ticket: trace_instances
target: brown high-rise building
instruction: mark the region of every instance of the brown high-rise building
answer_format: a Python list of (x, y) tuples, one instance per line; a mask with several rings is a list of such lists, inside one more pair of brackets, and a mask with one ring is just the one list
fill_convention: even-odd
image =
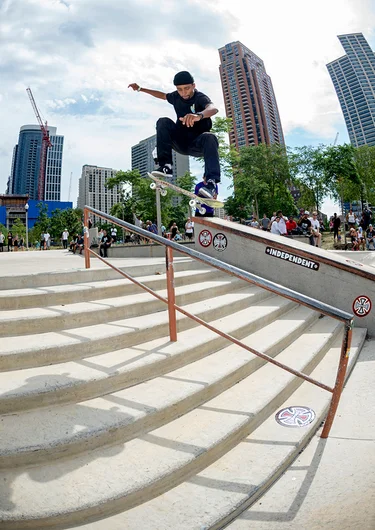
[(227, 117), (233, 119), (233, 129), (230, 135), (230, 143), (238, 148), (249, 145), (256, 145), (260, 143), (273, 144), (284, 144), (284, 138), (281, 123), (271, 79), (266, 72), (263, 61), (243, 44), (238, 41), (226, 45), (219, 49), (220, 59), (220, 73)]

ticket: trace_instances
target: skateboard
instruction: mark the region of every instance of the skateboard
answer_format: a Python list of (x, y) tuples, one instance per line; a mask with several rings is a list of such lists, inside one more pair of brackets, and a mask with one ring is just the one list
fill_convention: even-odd
[(189, 205), (191, 208), (196, 207), (201, 215), (205, 215), (207, 209), (203, 206), (207, 206), (213, 208), (220, 208), (224, 206), (223, 202), (215, 199), (211, 199), (199, 196), (191, 192), (190, 192), (156, 176), (151, 173), (147, 173), (148, 177), (153, 181), (150, 185), (150, 189), (160, 189), (160, 194), (164, 197), (167, 193), (167, 187), (190, 198)]

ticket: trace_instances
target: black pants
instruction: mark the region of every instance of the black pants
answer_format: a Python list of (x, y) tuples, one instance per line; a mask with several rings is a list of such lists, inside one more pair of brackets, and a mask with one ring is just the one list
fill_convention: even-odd
[(63, 248), (66, 249), (67, 249), (67, 247), (68, 241), (65, 239), (63, 239)]
[(101, 243), (100, 246), (100, 256), (103, 257), (108, 257), (107, 252), (107, 250), (110, 246), (110, 244), (105, 243)]
[(3, 248), (4, 244), (2, 243), (0, 243), (0, 252), (3, 252)]
[(205, 132), (197, 136), (193, 133), (193, 128), (190, 129), (184, 126), (178, 126), (169, 118), (159, 118), (156, 125), (157, 135), (157, 153), (159, 165), (172, 164), (172, 149), (183, 155), (189, 155), (195, 157), (204, 157), (205, 165), (205, 175), (206, 179), (212, 179), (220, 183), (220, 169), (218, 149), (219, 144), (215, 135), (209, 132)]

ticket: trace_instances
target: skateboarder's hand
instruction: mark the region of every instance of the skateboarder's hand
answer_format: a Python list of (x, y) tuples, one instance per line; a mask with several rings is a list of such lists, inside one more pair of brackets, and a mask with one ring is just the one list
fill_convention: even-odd
[(129, 84), (128, 87), (128, 88), (132, 88), (135, 92), (136, 91), (139, 89), (139, 85), (136, 83), (131, 83), (133, 84)]
[(194, 114), (188, 114), (183, 117), (179, 118), (179, 119), (182, 123), (184, 125), (188, 127), (193, 127), (195, 122), (197, 122), (201, 120), (201, 116)]

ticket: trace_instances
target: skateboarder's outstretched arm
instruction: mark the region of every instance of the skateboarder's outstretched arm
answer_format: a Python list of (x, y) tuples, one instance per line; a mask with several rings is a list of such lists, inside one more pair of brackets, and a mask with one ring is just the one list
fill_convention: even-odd
[(143, 92), (159, 99), (166, 100), (166, 93), (156, 90), (149, 89), (141, 87), (136, 83), (132, 83), (128, 85), (128, 88), (132, 88), (134, 91)]

